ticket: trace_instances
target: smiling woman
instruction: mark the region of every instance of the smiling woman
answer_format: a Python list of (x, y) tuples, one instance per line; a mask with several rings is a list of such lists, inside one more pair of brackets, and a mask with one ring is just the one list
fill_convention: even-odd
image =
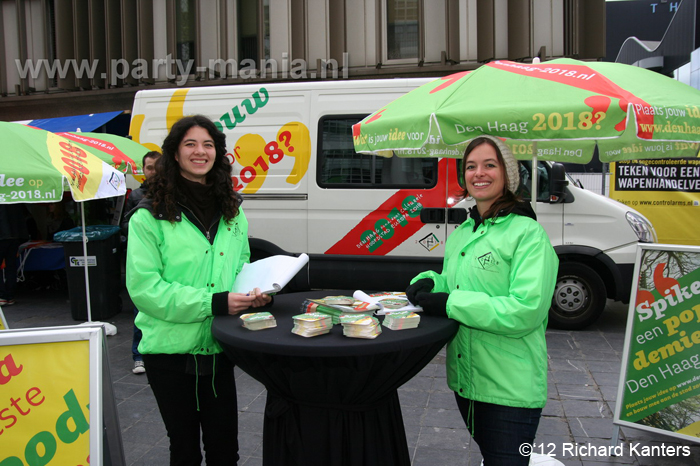
[(423, 308), (423, 313), (453, 319), (460, 324), (458, 332), (447, 348), (447, 384), (454, 391), (458, 407), (468, 429), (480, 448), (485, 464), (528, 465), (530, 455), (519, 447), (534, 442), (542, 410), (547, 398), (547, 356), (545, 330), (557, 274), (558, 259), (543, 227), (537, 223), (533, 210), (516, 195), (519, 182), (518, 164), (509, 149), (497, 139), (486, 136), (476, 138), (467, 146), (463, 158), (466, 189), (463, 195), (475, 198), (476, 206), (469, 211), (469, 217), (447, 238), (442, 272), (426, 271), (414, 278), (405, 292), (409, 300)]
[(483, 216), (489, 210), (496, 199), (501, 196), (504, 192), (505, 183), (504, 168), (499, 161), (498, 156), (494, 147), (486, 142), (475, 147), (472, 151), (470, 155), (465, 161), (464, 167), (465, 171), (465, 180), (469, 194), (475, 199), (479, 213)]
[(183, 177), (191, 181), (202, 184), (206, 184), (206, 175), (211, 169), (216, 156), (216, 151), (214, 141), (205, 128), (194, 126), (188, 130), (179, 146), (175, 159), (180, 164), (180, 172)]
[(129, 236), (127, 255), (127, 289), (139, 312), (134, 322), (143, 335), (137, 350), (142, 354), (149, 383), (154, 393), (170, 439), (171, 458), (184, 465), (201, 465), (200, 430), (208, 464), (231, 464), (237, 461), (237, 403), (233, 364), (226, 357), (210, 330), (215, 315), (237, 314), (251, 307), (261, 307), (271, 302), (271, 297), (255, 289), (247, 293), (231, 293), (233, 282), (245, 263), (249, 262), (248, 224), (230, 179), (230, 165), (226, 157), (225, 136), (208, 118), (197, 115), (184, 118), (175, 123), (165, 140), (146, 197), (139, 202), (128, 224)]

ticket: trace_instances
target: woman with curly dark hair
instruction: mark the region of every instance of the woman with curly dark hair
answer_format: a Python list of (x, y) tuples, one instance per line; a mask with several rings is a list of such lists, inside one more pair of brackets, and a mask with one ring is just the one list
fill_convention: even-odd
[(200, 432), (208, 465), (236, 464), (238, 458), (236, 389), (232, 365), (211, 333), (212, 316), (239, 313), (251, 307), (260, 307), (271, 303), (271, 297), (256, 289), (247, 294), (230, 292), (235, 278), (249, 258), (248, 224), (231, 181), (230, 166), (225, 156), (225, 135), (206, 117), (198, 115), (183, 118), (174, 124), (162, 147), (163, 151), (147, 195), (137, 206), (129, 222), (129, 239), (127, 251), (127, 288), (139, 313), (135, 323), (144, 332), (138, 350), (143, 356), (148, 380), (155, 396), (170, 439), (171, 465), (201, 465)]

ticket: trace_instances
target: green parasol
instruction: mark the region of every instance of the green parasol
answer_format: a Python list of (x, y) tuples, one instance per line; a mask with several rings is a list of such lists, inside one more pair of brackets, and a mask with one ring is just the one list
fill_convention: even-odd
[[(0, 122), (0, 137), (3, 143), (0, 153), (0, 203), (33, 203), (56, 202), (61, 201), (64, 190), (70, 190), (74, 200), (80, 203), (83, 229), (83, 254), (87, 257), (84, 211), (82, 202), (92, 199), (106, 198), (124, 195), (126, 191), (125, 175), (94, 155), (95, 151), (83, 148), (72, 141), (51, 132), (16, 123)], [(85, 262), (85, 273), (88, 321), (91, 321), (90, 296), (87, 259)], [(113, 331), (108, 328), (108, 334)]]
[(56, 134), (72, 141), (81, 147), (91, 151), (97, 156), (118, 170), (124, 173), (131, 172), (133, 176), (142, 174), (142, 158), (150, 149), (128, 138), (117, 135), (106, 133), (76, 132), (64, 132)]
[(514, 155), (521, 160), (535, 159), (586, 164), (591, 159), (596, 143), (603, 162), (645, 158), (696, 157), (700, 140), (700, 91), (670, 78), (648, 70), (624, 64), (604, 62), (585, 62), (569, 59), (558, 59), (542, 63), (527, 64), (500, 60), (486, 64), (474, 71), (454, 74), (428, 83), (391, 102), (353, 127), (355, 149), (359, 152), (387, 155), (390, 150), (401, 156), (434, 156), (459, 158), (470, 140), (483, 134), (502, 138), (513, 148)]
[(61, 200), (64, 189), (70, 189), (74, 200), (81, 202), (86, 200), (112, 197), (126, 194), (124, 174), (105, 163), (91, 151), (78, 146), (69, 140), (50, 132), (16, 123), (0, 122), (0, 133), (3, 143), (0, 153), (0, 203), (56, 202)]

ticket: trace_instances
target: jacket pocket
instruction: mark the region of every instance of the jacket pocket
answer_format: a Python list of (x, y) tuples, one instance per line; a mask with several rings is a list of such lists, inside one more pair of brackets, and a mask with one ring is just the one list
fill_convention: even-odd
[(535, 380), (536, 376), (532, 361), (532, 355), (526, 345), (520, 340), (513, 340), (485, 332), (478, 332), (472, 343), (472, 360), (475, 389), (480, 395), (477, 399), (493, 403), (517, 406), (533, 402), (542, 396), (538, 394), (540, 383)]

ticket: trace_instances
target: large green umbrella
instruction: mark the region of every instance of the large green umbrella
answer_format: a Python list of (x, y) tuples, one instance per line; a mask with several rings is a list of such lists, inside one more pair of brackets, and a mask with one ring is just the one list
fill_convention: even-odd
[[(700, 139), (700, 91), (670, 78), (648, 70), (624, 64), (604, 62), (585, 62), (569, 59), (559, 59), (546, 62), (529, 64), (499, 60), (484, 65), (472, 72), (461, 72), (432, 81), (391, 102), (352, 127), (356, 151), (387, 156), (420, 157), (431, 156), (460, 158), (469, 142), (478, 136), (489, 135), (504, 139), (518, 160), (531, 160), (534, 168), (539, 160), (588, 163), (597, 144), (602, 162), (650, 158), (693, 157), (697, 155)], [(532, 176), (533, 209), (536, 209), (537, 176)]]
[(142, 174), (142, 158), (150, 149), (128, 138), (117, 135), (106, 133), (76, 132), (63, 132), (57, 134), (92, 152), (101, 159), (123, 173), (131, 172), (133, 176)]
[(516, 158), (526, 160), (534, 157), (543, 160), (583, 163), (589, 162), (596, 143), (598, 148), (603, 162), (645, 158), (691, 157), (696, 155), (700, 138), (700, 91), (658, 73), (625, 64), (602, 62), (583, 62), (570, 59), (559, 59), (541, 63), (529, 64), (498, 60), (484, 65), (472, 72), (457, 73), (428, 83), (391, 102), (353, 127), (355, 148), (359, 152), (386, 155), (387, 151), (394, 151), (400, 156), (425, 156), (460, 157), (469, 141), (481, 135), (499, 136), (513, 147)]
[[(93, 151), (84, 148), (67, 139), (50, 132), (16, 123), (0, 122), (0, 138), (3, 142), (0, 148), (0, 203), (33, 203), (56, 202), (61, 201), (64, 190), (70, 190), (74, 200), (80, 203), (92, 199), (106, 198), (124, 195), (126, 191), (125, 175), (96, 156)], [(88, 269), (87, 260), (85, 260), (85, 273), (88, 321), (91, 321)], [(86, 258), (87, 254), (84, 214), (84, 209), (81, 208), (83, 231), (83, 250)]]
[(62, 198), (64, 190), (70, 189), (73, 199), (79, 202), (91, 199), (107, 198), (126, 194), (124, 174), (105, 163), (91, 151), (85, 149), (62, 137), (50, 132), (16, 123), (0, 122), (0, 138), (3, 142), (0, 148), (0, 203), (59, 202)]

